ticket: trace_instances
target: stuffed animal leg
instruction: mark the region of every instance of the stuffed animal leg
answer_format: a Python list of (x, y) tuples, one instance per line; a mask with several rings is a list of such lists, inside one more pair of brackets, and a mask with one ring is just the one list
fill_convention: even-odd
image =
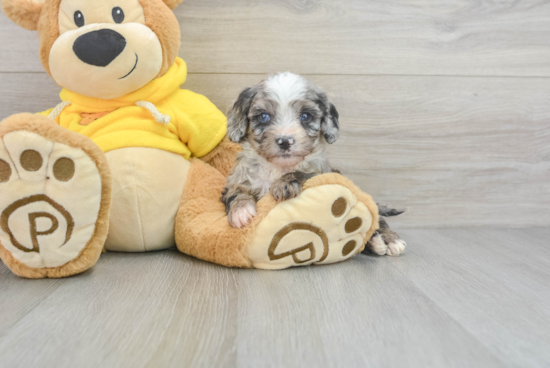
[(15, 115), (0, 124), (0, 257), (18, 275), (33, 278), (69, 276), (86, 270), (95, 263), (102, 249), (135, 252), (170, 248), (176, 242), (181, 251), (205, 260), (233, 267), (253, 267), (277, 269), (298, 265), (333, 263), (348, 259), (361, 250), (378, 225), (376, 206), (369, 197), (340, 175), (330, 174), (310, 179), (300, 197), (278, 204), (268, 195), (258, 203), (258, 216), (250, 227), (239, 231), (229, 226), (220, 196), (228, 172), (240, 147), (223, 138), (227, 131), (227, 119), (207, 98), (181, 88), (187, 77), (187, 65), (178, 56), (181, 34), (177, 18), (172, 11), (182, 0), (152, 0), (124, 1), (115, 5), (108, 1), (52, 0), (39, 1), (0, 0), (3, 12), (16, 23), (27, 29), (38, 30), (40, 41), (40, 58), (47, 73), (62, 87), (61, 103), (41, 115)]
[(111, 176), (104, 153), (89, 138), (60, 127), (52, 120), (40, 115), (18, 114), (8, 118), (0, 124), (0, 219), (0, 258), (17, 275), (28, 278), (65, 277), (83, 272), (95, 264), (103, 248), (109, 225), (109, 211), (111, 199)]
[(257, 206), (258, 214), (251, 225), (242, 229), (235, 229), (229, 225), (223, 204), (220, 200), (221, 191), (225, 183), (225, 176), (212, 166), (193, 158), (188, 176), (188, 181), (176, 220), (176, 243), (180, 251), (198, 258), (230, 267), (276, 269), (315, 264), (328, 264), (347, 260), (363, 250), (365, 244), (378, 227), (378, 209), (371, 197), (361, 191), (349, 180), (338, 174), (325, 174), (310, 179), (304, 186), (304, 191), (296, 198), (279, 204), (269, 194), (261, 199)]

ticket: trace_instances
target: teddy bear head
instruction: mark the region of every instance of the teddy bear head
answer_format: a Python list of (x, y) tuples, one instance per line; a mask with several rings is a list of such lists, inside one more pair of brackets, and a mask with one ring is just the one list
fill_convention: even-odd
[(180, 31), (179, 24), (172, 10), (184, 0), (1, 0), (2, 10), (10, 19), (22, 27), (31, 30), (38, 30), (40, 42), (40, 59), (45, 69), (61, 87), (86, 96), (104, 99), (112, 99), (120, 97), (139, 89), (152, 80), (163, 75), (174, 62), (180, 48)]

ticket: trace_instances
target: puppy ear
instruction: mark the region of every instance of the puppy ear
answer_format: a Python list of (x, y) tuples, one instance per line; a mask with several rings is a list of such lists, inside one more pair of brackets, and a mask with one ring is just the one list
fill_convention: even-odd
[(249, 123), (248, 116), (252, 102), (258, 90), (255, 88), (248, 88), (242, 91), (237, 100), (228, 114), (228, 136), (230, 140), (236, 143), (241, 142), (246, 135)]
[(321, 131), (327, 143), (332, 144), (336, 142), (339, 137), (339, 115), (334, 105), (328, 101), (327, 95), (320, 89), (310, 83), (311, 89), (311, 94), (307, 97), (318, 105), (323, 114), (321, 121)]
[(181, 4), (184, 0), (163, 0), (166, 5), (171, 9), (173, 10), (174, 9)]
[(328, 107), (326, 108), (326, 112), (323, 117), (321, 124), (321, 129), (323, 133), (325, 139), (327, 143), (332, 144), (336, 142), (339, 137), (339, 114), (335, 107), (332, 103), (328, 103)]
[(1, 5), (3, 13), (16, 24), (28, 30), (37, 30), (39, 18), (44, 4), (44, 2), (39, 0), (2, 0)]

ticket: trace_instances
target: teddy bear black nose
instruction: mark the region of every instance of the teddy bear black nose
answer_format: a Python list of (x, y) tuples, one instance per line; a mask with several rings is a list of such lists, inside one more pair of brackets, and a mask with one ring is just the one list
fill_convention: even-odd
[(100, 29), (102, 30), (93, 31), (79, 36), (74, 43), (73, 50), (79, 59), (88, 64), (100, 67), (104, 67), (110, 64), (125, 49), (126, 41), (122, 35), (115, 31), (108, 29)]

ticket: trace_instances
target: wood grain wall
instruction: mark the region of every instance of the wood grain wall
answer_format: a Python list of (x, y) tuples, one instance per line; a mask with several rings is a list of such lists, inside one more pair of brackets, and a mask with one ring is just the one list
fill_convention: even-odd
[[(188, 62), (190, 74), (185, 87), (206, 95), (225, 111), (241, 89), (256, 83), (272, 72), (290, 70), (307, 76), (326, 90), (341, 113), (342, 137), (331, 149), (333, 164), (381, 202), (409, 209), (407, 214), (392, 221), (399, 227), (482, 226), (550, 226), (550, 1), (532, 0), (384, 0), (187, 0), (176, 11), (182, 30), (181, 56)], [(18, 112), (43, 110), (57, 104), (59, 87), (44, 73), (38, 58), (38, 35), (18, 28), (0, 14), (0, 118)]]

